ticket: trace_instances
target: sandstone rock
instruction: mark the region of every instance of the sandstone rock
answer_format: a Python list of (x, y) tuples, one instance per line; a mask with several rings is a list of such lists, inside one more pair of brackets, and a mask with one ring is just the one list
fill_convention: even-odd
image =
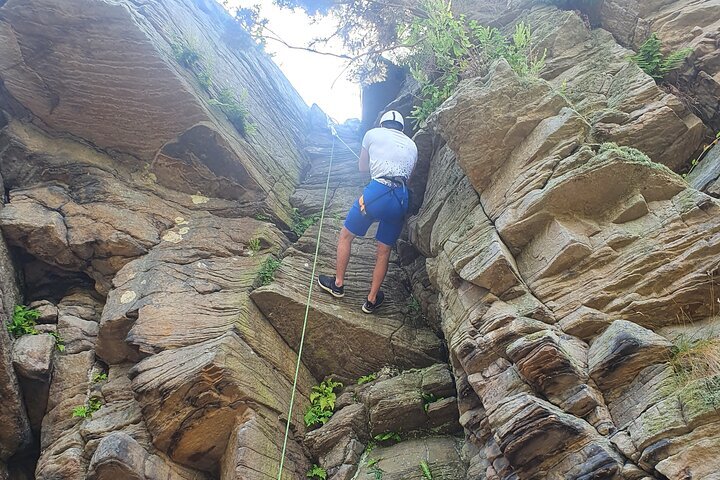
[[(298, 177), (303, 162), (298, 149), (306, 108), (301, 99), (266, 56), (258, 50), (221, 7), (213, 2), (189, 3), (166, 2), (140, 8), (131, 2), (113, 4), (86, 2), (64, 5), (48, 0), (38, 0), (31, 3), (5, 2), (0, 33), (2, 38), (4, 83), (9, 93), (51, 129), (81, 137), (102, 148), (134, 156), (146, 162), (160, 184), (191, 194), (201, 189), (204, 195), (260, 204), (289, 220), (287, 199)], [(249, 93), (246, 102), (252, 119), (265, 127), (248, 140), (240, 136), (222, 112), (210, 105), (192, 72), (183, 68), (172, 59), (171, 44), (184, 41), (194, 43), (203, 68), (213, 68), (214, 78), (223, 79), (209, 89), (215, 96), (224, 85), (239, 94), (246, 88)], [(93, 40), (93, 53), (78, 47), (75, 37)], [(51, 54), (40, 54), (49, 41), (56, 46)], [(118, 41), (127, 47), (118, 49)], [(106, 62), (97, 62), (100, 54)], [(86, 112), (78, 118), (77, 111)]]
[(33, 302), (28, 305), (29, 308), (37, 310), (40, 314), (36, 321), (41, 324), (57, 323), (58, 311), (57, 307), (50, 302), (45, 300)]
[(24, 378), (38, 380), (48, 382), (52, 367), (52, 359), (55, 348), (55, 340), (52, 336), (44, 334), (38, 335), (25, 335), (16, 340), (13, 346), (13, 364), (19, 376)]
[(16, 340), (13, 346), (13, 365), (18, 376), (23, 395), (25, 406), (33, 431), (38, 433), (47, 405), (51, 378), (53, 357), (56, 347), (56, 339), (46, 333), (36, 335), (26, 335)]
[(716, 131), (720, 128), (720, 84), (717, 75), (720, 71), (717, 45), (720, 20), (717, 1), (694, 2), (685, 0), (672, 2), (654, 1), (646, 2), (635, 0), (608, 0), (602, 3), (599, 19), (602, 27), (609, 31), (623, 44), (636, 49), (654, 32), (658, 34), (667, 50), (676, 50), (682, 48), (690, 48), (692, 52), (673, 80), (689, 98), (701, 118)]
[(720, 184), (718, 184), (718, 177), (720, 177), (720, 145), (715, 145), (706, 155), (703, 159), (687, 177), (687, 181), (691, 187), (704, 192), (716, 198), (720, 196)]
[(664, 361), (668, 357), (671, 345), (669, 341), (647, 329), (630, 322), (622, 320), (615, 320), (607, 330), (594, 341), (588, 352), (588, 366), (590, 375), (605, 394), (610, 395), (616, 390), (629, 384), (640, 371), (650, 365)]
[[(223, 456), (230, 437), (244, 423), (252, 419), (263, 428), (285, 431), (279, 427), (277, 417), (287, 413), (290, 396), (290, 380), (274, 370), (268, 362), (257, 356), (237, 334), (229, 333), (216, 339), (159, 353), (140, 362), (132, 369), (133, 388), (155, 446), (179, 463), (205, 470), (213, 470)], [(302, 423), (299, 418), (307, 401), (301, 394), (296, 405), (293, 421), (299, 429)], [(247, 444), (237, 448), (248, 448)]]
[(141, 480), (145, 478), (144, 469), (147, 452), (129, 435), (122, 433), (113, 433), (102, 440), (92, 457), (87, 478), (95, 480), (110, 480), (118, 478), (126, 478), (130, 480)]
[[(3, 400), (3, 408), (0, 414), (0, 422), (3, 426), (0, 430), (0, 473), (5, 469), (5, 462), (18, 451), (28, 446), (31, 441), (31, 434), (30, 425), (15, 371), (13, 367), (12, 353), (13, 349), (11, 336), (4, 326), (0, 331), (0, 396)], [(16, 283), (15, 270), (11, 261), (7, 247), (4, 240), (0, 239), (0, 294), (0, 322), (5, 326), (11, 317), (14, 306), (20, 302), (20, 293)]]
[(463, 463), (459, 455), (459, 446), (456, 439), (452, 437), (430, 437), (425, 439), (407, 440), (389, 447), (378, 447), (372, 450), (367, 458), (379, 460), (371, 467), (363, 464), (356, 478), (366, 478), (373, 475), (373, 471), (382, 471), (382, 479), (397, 480), (422, 480), (424, 477), (420, 462), (426, 462), (434, 479), (461, 480), (465, 479), (465, 471)]
[[(443, 416), (448, 419), (445, 429), (452, 432), (453, 426), (457, 424), (457, 408), (454, 396), (453, 382), (449, 371), (445, 365), (437, 365), (421, 370), (404, 372), (396, 377), (370, 385), (357, 395), (368, 407), (370, 434), (373, 436), (387, 432), (407, 433), (414, 430), (436, 428), (443, 426)], [(447, 404), (437, 405), (437, 400), (448, 400)], [(450, 411), (448, 415), (442, 410), (446, 408)], [(431, 416), (430, 406), (435, 406)]]

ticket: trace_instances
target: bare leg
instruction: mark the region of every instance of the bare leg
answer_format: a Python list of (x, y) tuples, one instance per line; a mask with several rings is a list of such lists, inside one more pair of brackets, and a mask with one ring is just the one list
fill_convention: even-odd
[(377, 254), (375, 267), (373, 273), (371, 289), (367, 298), (370, 302), (375, 303), (377, 294), (379, 291), (388, 269), (389, 260), (392, 247), (377, 241)]
[(351, 244), (355, 237), (356, 236), (344, 227), (341, 230), (337, 246), (336, 269), (336, 278), (335, 282), (337, 287), (342, 287), (344, 283), (344, 278), (350, 258), (351, 250)]

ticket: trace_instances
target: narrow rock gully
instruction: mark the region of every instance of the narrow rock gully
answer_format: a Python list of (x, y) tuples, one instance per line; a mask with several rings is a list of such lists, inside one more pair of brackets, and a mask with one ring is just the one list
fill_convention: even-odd
[[(462, 438), (458, 415), (455, 389), (443, 340), (429, 327), (409, 289), (410, 280), (397, 255), (393, 256), (383, 288), (387, 299), (385, 305), (373, 315), (364, 314), (360, 309), (369, 288), (375, 259), (374, 226), (366, 237), (355, 239), (346, 280), (346, 296), (341, 299), (332, 298), (314, 284), (302, 361), (317, 379), (331, 377), (344, 383), (345, 387), (337, 398), (336, 412), (326, 425), (306, 433), (305, 444), (331, 479), (372, 478), (373, 474), (387, 480), (424, 479), (422, 465), (428, 467), (435, 479), (455, 479), (463, 477), (461, 455)], [(325, 219), (323, 223), (318, 258), (317, 273), (333, 273), (336, 241), (347, 211), (367, 181), (367, 175), (358, 172), (356, 156), (338, 140), (334, 144), (330, 130), (317, 120), (309, 138), (308, 154), (312, 166), (291, 199), (299, 214), (306, 217), (320, 213), (331, 154), (333, 160)], [(320, 225), (316, 224), (306, 230), (295, 244), (286, 250), (272, 283), (253, 290), (251, 298), (295, 352), (299, 345), (317, 235)], [(347, 125), (337, 127), (338, 136), (357, 153), (360, 147), (355, 129)], [(374, 373), (375, 380), (358, 386), (357, 378)], [(383, 435), (395, 438), (382, 441)]]

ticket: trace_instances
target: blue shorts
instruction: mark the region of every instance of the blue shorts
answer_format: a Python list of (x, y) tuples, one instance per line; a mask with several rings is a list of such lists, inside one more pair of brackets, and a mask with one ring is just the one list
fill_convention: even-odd
[(375, 221), (379, 222), (376, 238), (379, 242), (392, 247), (399, 238), (402, 231), (409, 202), (407, 188), (402, 186), (390, 187), (372, 179), (363, 192), (363, 197), (366, 210), (366, 215), (361, 214), (359, 199), (355, 201), (346, 218), (344, 225), (350, 232), (357, 236), (364, 236)]

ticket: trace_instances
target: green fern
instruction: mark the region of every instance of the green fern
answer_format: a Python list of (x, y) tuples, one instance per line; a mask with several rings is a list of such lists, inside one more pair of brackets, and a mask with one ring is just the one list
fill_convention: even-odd
[(687, 57), (693, 50), (689, 48), (683, 49), (671, 53), (667, 55), (663, 55), (661, 51), (662, 47), (662, 43), (656, 33), (652, 33), (650, 37), (642, 44), (637, 54), (631, 56), (630, 60), (636, 64), (646, 73), (656, 80), (662, 80), (667, 74), (681, 66)]
[(323, 468), (315, 464), (311, 468), (306, 474), (306, 478), (325, 480), (327, 479), (327, 471)]
[(8, 330), (13, 336), (17, 338), (24, 335), (35, 335), (39, 333), (35, 328), (37, 319), (40, 317), (40, 312), (35, 309), (31, 309), (25, 306), (17, 305), (14, 309), (12, 318), (8, 324)]

